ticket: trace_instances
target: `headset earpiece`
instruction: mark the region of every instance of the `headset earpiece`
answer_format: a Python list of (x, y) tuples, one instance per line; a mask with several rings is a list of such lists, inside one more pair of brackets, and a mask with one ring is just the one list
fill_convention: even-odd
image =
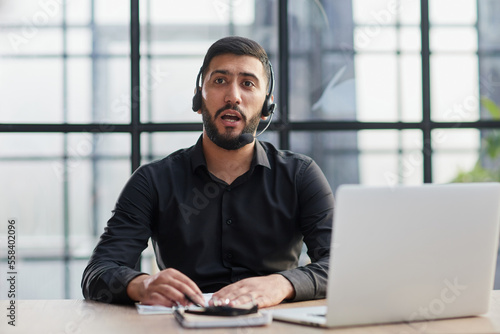
[(267, 117), (271, 115), (274, 112), (276, 105), (275, 103), (272, 103), (272, 98), (274, 90), (274, 75), (273, 68), (270, 62), (269, 63), (270, 75), (269, 90), (267, 95), (261, 112), (262, 116)]
[(202, 69), (200, 67), (200, 70), (197, 76), (196, 83), (196, 91), (194, 97), (193, 95), (192, 104), (192, 109), (194, 112), (198, 112), (201, 108), (202, 104), (202, 99), (201, 86), (199, 85), (200, 79), (202, 73)]

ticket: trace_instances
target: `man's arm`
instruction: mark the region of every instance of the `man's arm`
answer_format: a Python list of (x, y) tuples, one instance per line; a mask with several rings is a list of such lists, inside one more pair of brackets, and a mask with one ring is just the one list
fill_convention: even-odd
[(132, 176), (124, 188), (118, 199), (113, 215), (100, 239), (84, 272), (82, 280), (82, 288), (85, 298), (110, 303), (131, 303), (135, 301), (139, 301), (145, 304), (158, 304), (168, 306), (173, 306), (179, 303), (186, 306), (189, 302), (184, 295), (187, 294), (198, 303), (204, 303), (201, 291), (193, 281), (177, 270), (170, 268), (151, 276), (136, 270), (142, 251), (147, 247), (147, 243), (151, 235), (151, 223), (154, 217), (154, 206), (157, 201), (154, 195), (154, 190), (145, 170), (141, 167)]
[(127, 287), (130, 281), (143, 273), (137, 270), (142, 251), (147, 247), (147, 243), (151, 235), (151, 224), (153, 208), (153, 199), (151, 186), (144, 170), (139, 168), (131, 177), (122, 191), (117, 202), (112, 216), (109, 220), (106, 228), (93, 252), (88, 264), (84, 271), (82, 279), (82, 289), (84, 298), (112, 303), (129, 303), (134, 301), (127, 295)]
[(311, 259), (311, 263), (305, 266), (281, 272), (279, 273), (290, 281), (294, 288), (295, 294), (294, 301), (325, 298), (328, 278), (330, 249), (333, 221), (334, 200), (332, 191), (326, 178), (317, 164), (313, 160), (305, 171), (299, 183), (300, 227), (308, 250), (307, 253)]

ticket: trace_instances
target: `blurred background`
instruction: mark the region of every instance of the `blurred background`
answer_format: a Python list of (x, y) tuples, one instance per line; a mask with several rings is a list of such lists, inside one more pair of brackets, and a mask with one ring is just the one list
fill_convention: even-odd
[[(310, 155), (321, 167), (334, 190), (344, 183), (379, 185), (493, 181), (500, 180), (500, 165), (496, 156), (500, 153), (500, 33), (500, 0), (253, 0), (102, 0), (0, 0), (0, 270), (6, 274), (7, 219), (16, 219), (17, 241), (18, 299), (82, 298), (80, 286), (81, 274), (121, 190), (133, 170), (143, 164), (194, 144), (201, 133), (201, 117), (190, 110), (196, 77), (206, 51), (215, 40), (231, 34), (253, 38), (266, 48), (275, 69), (277, 113), (270, 128), (259, 138), (282, 148)], [(155, 270), (150, 249), (143, 256), (143, 271)], [(0, 299), (6, 298), (5, 284), (0, 284)], [(496, 274), (496, 289), (500, 288), (500, 274)]]

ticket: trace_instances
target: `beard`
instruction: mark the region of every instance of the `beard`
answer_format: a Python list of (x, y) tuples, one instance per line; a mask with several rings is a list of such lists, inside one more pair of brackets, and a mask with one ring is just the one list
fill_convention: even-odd
[[(241, 110), (238, 105), (228, 104), (218, 110), (217, 111), (212, 119), (207, 109), (204, 101), (202, 101), (201, 109), (204, 128), (209, 139), (218, 146), (227, 150), (236, 150), (248, 144), (248, 142), (240, 142), (240, 136), (243, 134), (250, 134), (253, 136), (260, 122), (260, 113), (251, 118), (247, 122), (247, 117)], [(226, 129), (224, 133), (219, 133), (215, 121), (223, 111), (228, 110), (229, 109), (238, 111), (246, 125), (240, 134), (235, 133), (234, 129)]]

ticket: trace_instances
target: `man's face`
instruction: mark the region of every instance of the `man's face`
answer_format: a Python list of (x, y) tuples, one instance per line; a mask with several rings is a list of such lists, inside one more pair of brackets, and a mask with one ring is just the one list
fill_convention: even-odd
[(267, 77), (262, 63), (256, 58), (251, 56), (241, 56), (230, 54), (224, 54), (214, 57), (211, 61), (203, 81), (202, 92), (202, 105), (201, 112), (203, 116), (204, 130), (209, 139), (222, 148), (229, 150), (238, 149), (244, 145), (239, 143), (240, 134), (247, 133), (254, 135), (261, 118), (261, 112), (267, 91)]

